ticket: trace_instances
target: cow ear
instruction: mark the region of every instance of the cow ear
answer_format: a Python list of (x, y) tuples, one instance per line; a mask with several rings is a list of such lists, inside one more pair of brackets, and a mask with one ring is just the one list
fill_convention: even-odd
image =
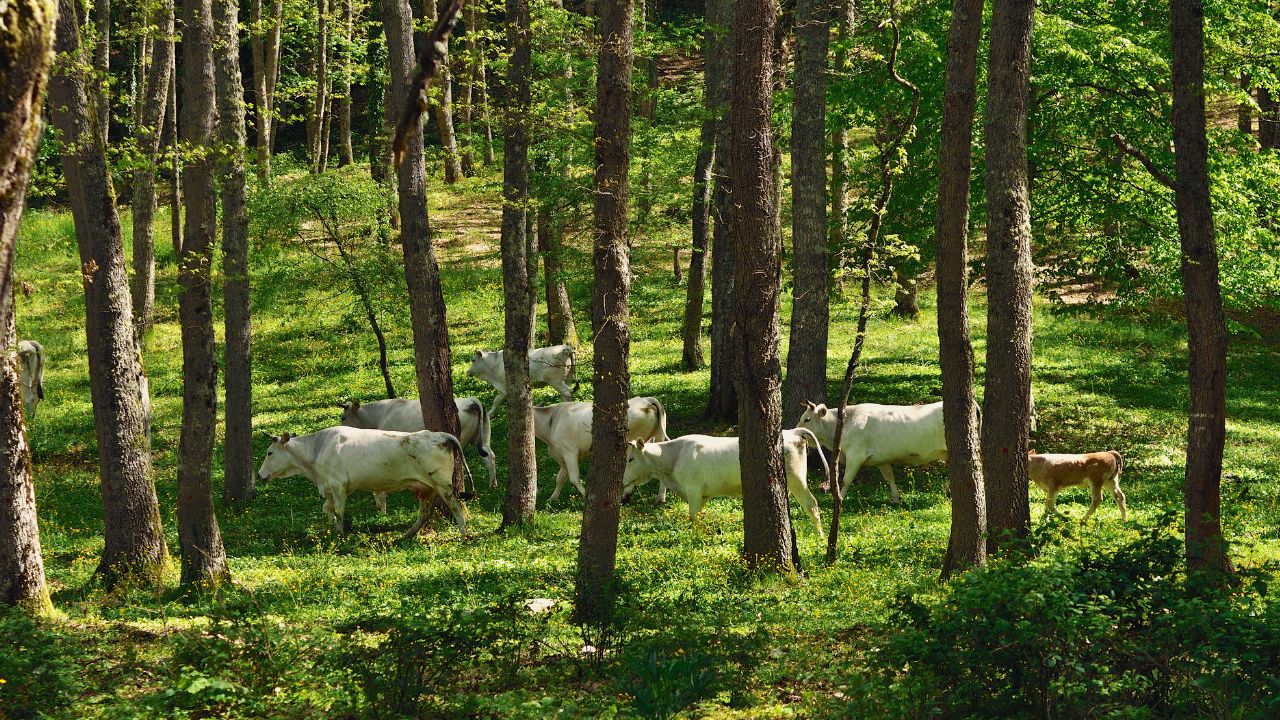
[(483, 350), (478, 349), (474, 351), (474, 356), (477, 360), (478, 359), (482, 358), (483, 354)]
[(1034, 449), (1029, 449), (1028, 452), (1028, 457), (1033, 456), (1037, 454), (1036, 450)]
[(284, 434), (280, 436), (279, 441), (281, 444), (285, 444), (289, 442), (294, 436), (289, 432), (285, 432)]
[(821, 417), (825, 417), (827, 413), (828, 409), (825, 405), (816, 406), (816, 414)]

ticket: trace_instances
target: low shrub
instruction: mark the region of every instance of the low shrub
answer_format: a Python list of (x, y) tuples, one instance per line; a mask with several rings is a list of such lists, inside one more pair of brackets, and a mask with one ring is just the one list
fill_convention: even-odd
[(57, 714), (71, 703), (80, 687), (77, 665), (69, 655), (71, 648), (66, 647), (62, 637), (50, 629), (45, 622), (31, 618), (17, 608), (0, 609), (0, 718), (13, 719), (43, 717)]

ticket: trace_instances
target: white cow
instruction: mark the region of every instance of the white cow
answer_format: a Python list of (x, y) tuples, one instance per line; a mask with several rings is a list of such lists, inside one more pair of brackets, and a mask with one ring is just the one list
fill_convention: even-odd
[[(890, 486), (892, 502), (900, 504), (901, 498), (894, 479), (892, 464), (915, 466), (938, 460), (945, 461), (947, 456), (943, 419), (942, 402), (923, 405), (901, 406), (866, 403), (847, 406), (845, 423), (842, 434), (841, 453), (844, 466), (840, 492), (846, 492), (849, 484), (863, 466), (876, 466)], [(834, 441), (837, 411), (821, 404), (808, 403), (797, 427), (809, 428), (822, 446), (831, 450)]]
[[(340, 424), (357, 428), (390, 430), (402, 432), (417, 432), (425, 429), (420, 402), (414, 399), (397, 398), (365, 403), (355, 400), (339, 405), (343, 412)], [(463, 446), (474, 446), (486, 467), (491, 488), (498, 488), (493, 452), (490, 446), (491, 432), (490, 417), (482, 403), (477, 398), (457, 397), (455, 403), (458, 412), (460, 429), (458, 439)], [(385, 513), (385, 495), (376, 495), (376, 499), (381, 510)]]
[(18, 342), (18, 352), (20, 364), (20, 375), (21, 393), (26, 412), (27, 421), (34, 420), (37, 406), (44, 398), (43, 384), (44, 366), (44, 354), (42, 345), (38, 341), (28, 340), (23, 340)]
[[(559, 465), (555, 489), (547, 503), (551, 503), (557, 499), (567, 479), (585, 497), (585, 490), (579, 478), (579, 462), (590, 457), (592, 446), (593, 405), (589, 402), (564, 402), (546, 406), (534, 408), (534, 436), (547, 444), (549, 454)], [(656, 397), (638, 397), (628, 400), (627, 421), (627, 440), (668, 441), (665, 407)], [(659, 487), (659, 502), (665, 502), (666, 486)]]
[[(575, 388), (576, 355), (573, 347), (566, 345), (557, 345), (531, 350), (529, 357), (529, 370), (531, 387), (551, 386), (560, 393), (564, 401), (572, 400)], [(491, 415), (496, 413), (498, 407), (506, 397), (506, 381), (503, 351), (488, 351), (476, 350), (466, 373), (490, 384), (498, 391), (489, 411)], [(571, 389), (569, 382), (575, 383)]]
[[(627, 501), (635, 489), (655, 477), (665, 482), (688, 503), (691, 522), (695, 520), (707, 499), (718, 497), (740, 497), (742, 493), (738, 438), (701, 435), (687, 435), (665, 442), (651, 443), (633, 442), (628, 450), (623, 482), (623, 500)], [(825, 537), (817, 501), (807, 487), (807, 444), (811, 439), (816, 443), (812, 433), (803, 428), (782, 431), (783, 462), (789, 493), (804, 507), (820, 537)], [(820, 451), (824, 466), (827, 461)]]
[(337, 531), (344, 532), (345, 505), (349, 495), (358, 491), (382, 493), (411, 489), (420, 500), (419, 517), (400, 540), (417, 535), (430, 513), (432, 498), (439, 496), (453, 513), (461, 534), (466, 535), (466, 508), (454, 495), (452, 484), (455, 450), (460, 461), (463, 447), (451, 434), (426, 431), (411, 433), (336, 426), (301, 436), (274, 436), (257, 475), (263, 482), (300, 474), (312, 480), (324, 501), (324, 510), (331, 518)]

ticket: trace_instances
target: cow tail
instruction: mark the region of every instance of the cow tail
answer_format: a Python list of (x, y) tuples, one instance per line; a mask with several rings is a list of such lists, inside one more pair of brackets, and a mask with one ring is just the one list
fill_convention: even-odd
[(652, 397), (648, 399), (655, 408), (658, 420), (658, 427), (660, 434), (659, 439), (664, 442), (670, 440), (667, 429), (667, 417), (665, 408), (659, 399)]
[(446, 442), (456, 453), (456, 462), (461, 463), (467, 477), (471, 482), (471, 492), (466, 491), (466, 483), (463, 484), (463, 492), (458, 496), (462, 500), (470, 500), (475, 496), (474, 481), (469, 467), (465, 460), (461, 444), (457, 437), (449, 433), (444, 433), (447, 438)]
[(820, 443), (813, 432), (807, 428), (799, 427), (794, 430), (801, 437), (801, 441), (804, 442), (802, 433), (807, 434), (811, 438), (816, 449), (824, 469), (824, 478), (829, 487), (832, 480), (831, 473), (831, 469), (825, 456), (825, 453)]
[(474, 400), (475, 404), (479, 409), (479, 427), (477, 431), (476, 442), (476, 448), (481, 457), (489, 457), (493, 454), (490, 447), (491, 433), (491, 429), (490, 420), (487, 409), (483, 403), (478, 400)]
[(1125, 462), (1122, 454), (1113, 450), (1109, 452), (1116, 458), (1116, 469), (1114, 477), (1118, 479), (1125, 466)]

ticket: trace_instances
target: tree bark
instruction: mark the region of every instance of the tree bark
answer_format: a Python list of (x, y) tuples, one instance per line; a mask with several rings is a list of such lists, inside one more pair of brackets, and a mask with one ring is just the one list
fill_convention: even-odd
[[(88, 95), (87, 78), (73, 66), (61, 64), (49, 84), (49, 104), (53, 120), (64, 144), (62, 163), (72, 207), (85, 289), (87, 350), (103, 496), (105, 545), (97, 571), (109, 588), (125, 582), (159, 587), (168, 556), (153, 482), (150, 452), (146, 442), (145, 414), (141, 400), (142, 369), (134, 332), (120, 223), (97, 119)], [(74, 0), (60, 0), (55, 49), (61, 57), (76, 58), (81, 52)]]
[[(425, 161), (421, 132), (413, 132), (408, 142), (406, 158), (397, 170), (402, 243), (414, 341), (417, 386), (425, 427), (430, 430), (459, 435), (459, 420), (455, 403), (452, 376), (452, 363), (446, 312), (439, 269), (432, 244), (425, 185)], [(408, 0), (381, 0), (381, 11), (388, 47), (391, 70), (390, 96), (387, 102), (395, 117), (399, 117), (409, 91), (416, 60), (413, 55), (412, 15)], [(466, 499), (462, 462), (454, 462), (453, 488), (456, 495)]]
[[(1252, 135), (1253, 129), (1252, 108), (1250, 103), (1246, 102), (1238, 103), (1237, 110), (1237, 129), (1241, 132), (1247, 135)], [(1248, 96), (1252, 87), (1252, 81), (1248, 73), (1241, 72), (1239, 79), (1239, 88)]]
[(594, 286), (593, 291), (594, 393), (592, 427), (592, 449), (578, 556), (575, 611), (579, 623), (595, 626), (613, 619), (616, 587), (614, 583), (622, 476), (626, 466), (628, 398), (630, 394), (629, 355), (630, 348), (629, 305), (630, 274), (628, 229), (628, 194), (631, 130), (633, 47), (631, 0), (601, 0), (599, 29), (601, 38), (595, 121)]
[(218, 134), (223, 146), (218, 170), (221, 182), (224, 293), (226, 422), (224, 439), (225, 457), (224, 500), (241, 507), (255, 496), (255, 476), (253, 465), (250, 289), (249, 285), (245, 163), (246, 138), (244, 96), (239, 60), (238, 0), (214, 0), (218, 43), (215, 66), (218, 113)]
[(168, 109), (167, 114), (170, 137), (170, 224), (172, 245), (175, 256), (181, 256), (182, 248), (181, 178), (180, 121), (177, 102), (178, 82), (176, 60), (176, 41), (167, 42), (166, 51), (174, 70), (171, 74), (168, 92)]
[(976, 102), (976, 63), (982, 28), (983, 0), (953, 0), (951, 21), (947, 44), (947, 61), (939, 158), (939, 200), (936, 224), (938, 330), (943, 392), (943, 407), (952, 513), (949, 541), (942, 572), (944, 579), (961, 569), (985, 563), (986, 508), (979, 426), (974, 386), (974, 355), (970, 337), (967, 294), (969, 199), (973, 121)]
[(330, 110), (328, 66), (329, 54), (329, 31), (328, 26), (329, 0), (317, 0), (317, 15), (318, 35), (315, 55), (317, 87), (310, 124), (313, 130), (309, 140), (312, 159), (312, 173), (322, 173), (327, 167), (327, 120)]
[(895, 305), (893, 311), (896, 316), (903, 319), (915, 319), (919, 317), (920, 313), (918, 301), (918, 285), (914, 268), (910, 268), (900, 265), (894, 269), (895, 275)]
[(781, 453), (780, 331), (779, 327), (780, 261), (781, 240), (778, 230), (771, 120), (774, 38), (777, 10), (774, 0), (736, 0), (733, 22), (733, 64), (732, 169), (735, 209), (732, 238), (735, 250), (733, 309), (741, 344), (735, 358), (738, 384), (739, 447), (742, 481), (745, 561), (750, 566), (777, 570), (791, 565), (792, 549), (786, 480)]
[(502, 527), (525, 524), (533, 518), (536, 504), (537, 478), (533, 430), (532, 401), (529, 380), (528, 354), (532, 348), (536, 267), (532, 258), (525, 217), (528, 207), (530, 82), (532, 78), (530, 39), (530, 10), (528, 0), (506, 0), (506, 18), (508, 38), (512, 53), (509, 63), (504, 106), (504, 202), (502, 218), (502, 255), (505, 309), (504, 363), (507, 389), (509, 454), (508, 461), (508, 480), (503, 510)]
[(217, 421), (217, 390), (211, 294), (213, 253), (216, 224), (215, 148), (214, 65), (214, 27), (210, 0), (183, 0), (183, 142), (198, 153), (184, 165), (183, 180), (188, 192), (183, 245), (179, 260), (179, 312), (183, 353), (183, 418), (178, 454), (177, 501), (183, 585), (215, 586), (229, 579), (229, 569), (212, 500), (212, 459)]
[(1218, 260), (1208, 176), (1204, 76), (1204, 21), (1202, 0), (1171, 0), (1173, 106), (1172, 119), (1176, 171), (1175, 202), (1182, 252), (1181, 272), (1185, 297), (1188, 331), (1190, 403), (1184, 494), (1188, 570), (1224, 573), (1233, 571), (1220, 521), (1220, 488), (1225, 437), (1225, 417), (1227, 337), (1220, 290)]
[(729, 29), (734, 17), (734, 0), (717, 0), (716, 22), (708, 25), (719, 28), (713, 54), (719, 64), (718, 74), (719, 82), (709, 90), (714, 91), (711, 106), (719, 119), (716, 134), (712, 173), (714, 180), (712, 195), (714, 223), (712, 238), (712, 318), (710, 330), (710, 381), (706, 419), (731, 423), (737, 418), (738, 396), (735, 380), (736, 330), (733, 306), (734, 286), (734, 245), (732, 231), (734, 220), (734, 202), (730, 167), (732, 114), (730, 99), (735, 60), (733, 42)]
[(95, 71), (94, 86), (94, 96), (95, 108), (99, 121), (98, 129), (104, 147), (109, 146), (109, 131), (111, 116), (110, 97), (110, 80), (111, 0), (94, 0), (92, 7), (93, 11), (93, 21), (96, 33), (96, 43), (94, 51), (93, 67)]
[(283, 7), (283, 0), (272, 0), (270, 17), (264, 20), (262, 13), (263, 0), (252, 0), (251, 11), (251, 50), (254, 64), (255, 110), (255, 141), (258, 163), (257, 172), (260, 177), (269, 179), (270, 173), (274, 119), (274, 88), (277, 81)]
[(828, 335), (830, 316), (828, 299), (830, 270), (827, 237), (827, 182), (825, 140), (826, 70), (830, 33), (828, 0), (798, 0), (796, 8), (795, 86), (794, 91), (791, 152), (792, 180), (793, 306), (788, 347), (783, 422), (789, 427), (795, 424), (803, 413), (806, 402), (825, 402)]
[(143, 85), (138, 136), (139, 148), (144, 157), (144, 163), (133, 175), (132, 227), (133, 261), (134, 274), (132, 286), (132, 296), (135, 325), (140, 336), (151, 330), (154, 318), (155, 284), (154, 217), (157, 206), (156, 177), (160, 155), (160, 145), (167, 105), (166, 98), (173, 73), (173, 54), (168, 48), (174, 34), (174, 0), (165, 0), (148, 23), (158, 26), (161, 37), (156, 40), (152, 61)]
[(53, 612), (43, 569), (30, 449), (27, 439), (16, 352), (17, 340), (14, 307), (13, 260), (18, 226), (25, 202), (25, 193), (42, 130), (41, 106), (50, 68), (57, 8), (53, 0), (19, 0), (0, 11), (0, 104), (0, 352), (4, 353), (0, 370), (0, 604), (20, 607), (33, 615)]
[(474, 176), (474, 160), (471, 148), (473, 133), (474, 101), (477, 96), (475, 90), (479, 60), (479, 30), (477, 13), (473, 4), (466, 4), (463, 9), (464, 22), (465, 62), (463, 69), (462, 98), (458, 111), (458, 142), (461, 168), (464, 176), (469, 177)]
[[(479, 97), (477, 98), (480, 108), (484, 139), (483, 146), (483, 162), (487, 167), (495, 163), (493, 131), (490, 106), (490, 92), (488, 68), (483, 50), (476, 58), (479, 82), (478, 89)], [(477, 23), (482, 29), (485, 24), (482, 14)]]
[(572, 313), (572, 308), (565, 281), (565, 271), (563, 261), (563, 223), (554, 218), (553, 199), (539, 204), (537, 227), (538, 248), (543, 260), (544, 291), (547, 308), (547, 321), (549, 345), (566, 344), (576, 347), (579, 341)]
[(1023, 538), (1030, 529), (1027, 462), (1031, 409), (1032, 284), (1031, 239), (1026, 130), (1030, 56), (1034, 0), (995, 0), (992, 13), (986, 129), (987, 257), (988, 315), (985, 398), (983, 408), (982, 447), (988, 524), (987, 553), (992, 554), (1008, 536)]

